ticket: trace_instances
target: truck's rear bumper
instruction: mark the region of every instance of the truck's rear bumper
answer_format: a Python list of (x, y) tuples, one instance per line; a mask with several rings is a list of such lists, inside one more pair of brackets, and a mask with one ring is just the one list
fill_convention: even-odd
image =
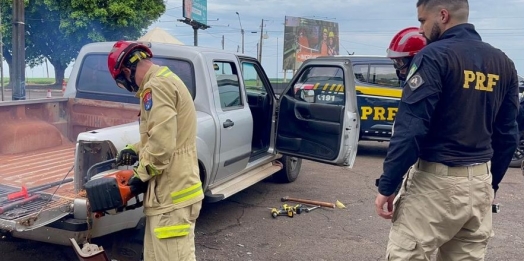
[(74, 238), (78, 242), (82, 242), (87, 238), (88, 234), (88, 230), (82, 231), (69, 231), (62, 229), (52, 227), (48, 226), (44, 226), (33, 230), (20, 232), (15, 230), (10, 233), (13, 237), (54, 244), (69, 246), (71, 245), (69, 238)]
[(82, 242), (88, 234), (89, 227), (86, 220), (81, 220), (70, 217), (66, 217), (44, 226), (30, 230), (16, 230), (20, 229), (20, 225), (17, 225), (15, 221), (0, 220), (2, 232), (10, 234), (14, 237), (19, 238), (43, 242), (54, 244), (65, 245), (69, 246), (71, 244), (69, 239), (73, 238), (78, 241)]

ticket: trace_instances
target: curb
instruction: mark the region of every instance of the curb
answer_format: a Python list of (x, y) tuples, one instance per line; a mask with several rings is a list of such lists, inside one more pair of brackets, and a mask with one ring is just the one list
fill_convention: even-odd
[[(51, 88), (26, 88), (26, 91), (29, 90), (37, 92), (47, 92), (48, 89), (52, 91), (50, 92), (62, 92), (62, 90), (61, 89)], [(4, 91), (7, 91), (12, 92), (12, 89), (4, 89)]]

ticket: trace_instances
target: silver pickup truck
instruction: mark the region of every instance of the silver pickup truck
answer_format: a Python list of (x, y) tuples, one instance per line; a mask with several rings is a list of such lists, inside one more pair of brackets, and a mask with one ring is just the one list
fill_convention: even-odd
[[(147, 43), (153, 51), (155, 64), (167, 66), (183, 80), (193, 97), (197, 112), (198, 131), (197, 145), (200, 173), (207, 202), (220, 201), (260, 181), (271, 177), (280, 182), (293, 182), (299, 175), (302, 159), (351, 168), (355, 160), (360, 125), (356, 97), (354, 76), (350, 60), (340, 57), (312, 59), (304, 63), (292, 79), (288, 87), (279, 95), (275, 95), (270, 82), (259, 62), (254, 58), (221, 50), (161, 43)], [(10, 124), (19, 129), (26, 128), (29, 136), (36, 123), (45, 133), (37, 137), (53, 139), (37, 150), (30, 149), (2, 152), (0, 145), (0, 164), (13, 164), (13, 171), (0, 174), (0, 194), (18, 191), (22, 185), (37, 185), (37, 177), (46, 177), (46, 181), (59, 181), (68, 177), (67, 170), (74, 165), (69, 176), (75, 178), (73, 183), (41, 192), (43, 203), (34, 202), (11, 209), (0, 215), (0, 229), (16, 237), (58, 244), (69, 245), (71, 237), (80, 243), (123, 231), (140, 234), (143, 222), (142, 208), (125, 211), (117, 215), (105, 215), (99, 218), (90, 213), (84, 189), (88, 169), (95, 164), (112, 159), (125, 145), (139, 141), (138, 118), (138, 99), (132, 94), (117, 88), (107, 69), (107, 56), (114, 42), (102, 42), (84, 45), (75, 61), (63, 98), (0, 105), (0, 111), (13, 115), (25, 112), (24, 116), (33, 121), (33, 125), (14, 117), (1, 124)], [(322, 93), (298, 91), (312, 77), (328, 80), (332, 78), (343, 79), (343, 86), (322, 86)], [(332, 104), (321, 101), (321, 97), (336, 90), (344, 90), (343, 103)], [(28, 175), (20, 164), (45, 164), (46, 168)], [(51, 144), (55, 137), (62, 137), (61, 142)], [(15, 177), (25, 177), (24, 182), (15, 182)], [(41, 113), (27, 114), (32, 109), (39, 109)], [(14, 134), (10, 137), (0, 135), (1, 144)], [(16, 169), (14, 158), (22, 159)], [(115, 242), (119, 247), (126, 248), (121, 243)]]

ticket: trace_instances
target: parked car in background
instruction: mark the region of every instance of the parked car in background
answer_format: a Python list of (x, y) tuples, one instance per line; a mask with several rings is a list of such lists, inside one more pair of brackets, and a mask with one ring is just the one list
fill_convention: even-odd
[[(393, 124), (402, 92), (402, 88), (391, 60), (384, 56), (360, 55), (342, 55), (338, 56), (327, 56), (314, 58), (314, 60), (325, 62), (348, 59), (350, 60), (353, 68), (355, 85), (357, 97), (357, 103), (361, 124), (359, 140), (389, 141), (391, 137), (392, 133)], [(298, 96), (302, 95), (306, 101), (327, 104), (344, 104), (344, 88), (342, 75), (328, 75), (320, 70), (307, 75), (308, 78), (301, 79), (298, 84), (294, 85), (295, 93), (302, 92)]]

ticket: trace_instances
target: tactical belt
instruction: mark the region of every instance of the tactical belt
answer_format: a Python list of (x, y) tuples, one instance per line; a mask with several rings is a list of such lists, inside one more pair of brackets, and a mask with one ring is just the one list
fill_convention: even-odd
[(434, 162), (430, 162), (420, 159), (417, 164), (417, 168), (422, 171), (436, 174), (446, 176), (467, 177), (472, 176), (476, 176), (485, 175), (490, 173), (490, 162), (469, 166), (462, 166), (452, 167), (439, 163)]

